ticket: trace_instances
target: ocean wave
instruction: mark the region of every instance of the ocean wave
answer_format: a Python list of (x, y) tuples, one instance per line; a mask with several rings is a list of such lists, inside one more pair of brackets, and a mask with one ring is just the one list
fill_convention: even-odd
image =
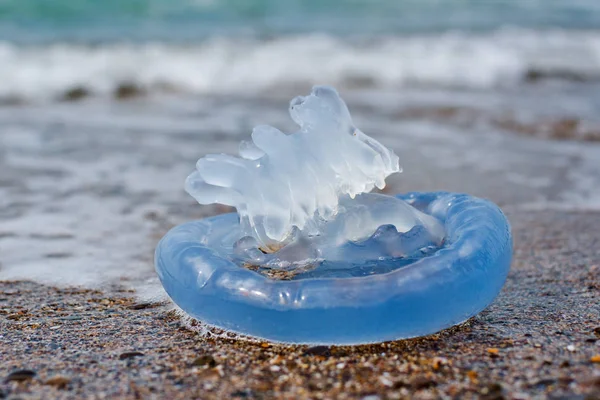
[(215, 38), (196, 44), (149, 43), (128, 43), (96, 45), (57, 44), (46, 46), (22, 46), (0, 41), (0, 99), (24, 101), (50, 101), (58, 99), (75, 99), (89, 95), (125, 97), (142, 93), (171, 91), (195, 94), (235, 94), (267, 91), (300, 85), (329, 84), (344, 88), (359, 86), (390, 89), (412, 86), (488, 89), (535, 82), (543, 79), (580, 80), (600, 79), (600, 31), (539, 31), (507, 29), (480, 35), (460, 32), (359, 40), (346, 40), (326, 35), (308, 35), (281, 37), (269, 40)]
[(57, 40), (86, 42), (115, 41), (125, 38), (136, 40), (160, 39), (165, 40), (192, 40), (218, 34), (272, 35), (320, 31), (343, 36), (361, 34), (389, 34), (446, 31), (456, 29), (487, 31), (507, 26), (574, 29), (596, 29), (600, 24), (600, 5), (597, 0), (461, 0), (309, 0), (125, 0), (82, 1), (78, 0), (0, 0), (0, 37), (23, 43), (46, 43)]

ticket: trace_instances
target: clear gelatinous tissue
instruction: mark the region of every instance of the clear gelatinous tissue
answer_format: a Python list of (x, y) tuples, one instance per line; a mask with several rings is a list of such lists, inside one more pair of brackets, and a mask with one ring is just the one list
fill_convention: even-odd
[(506, 218), (493, 203), (465, 195), (446, 193), (418, 193), (402, 196), (367, 193), (376, 187), (382, 190), (387, 176), (400, 170), (398, 157), (390, 150), (355, 127), (345, 104), (332, 87), (315, 87), (310, 95), (293, 99), (290, 104), (290, 114), (299, 127), (297, 132), (286, 134), (268, 126), (255, 127), (250, 141), (240, 143), (239, 157), (224, 154), (203, 156), (185, 183), (186, 190), (201, 204), (220, 203), (235, 207), (238, 214), (227, 214), (182, 225), (173, 229), (161, 240), (156, 252), (157, 272), (168, 294), (184, 311), (206, 323), (237, 332), (283, 342), (341, 344), (367, 343), (429, 334), (467, 319), (487, 306), (498, 293), (504, 282), (510, 263), (512, 243)]
[[(384, 189), (386, 176), (400, 171), (397, 156), (390, 150), (355, 127), (345, 104), (334, 89), (329, 87), (316, 87), (308, 97), (299, 96), (291, 101), (289, 109), (290, 115), (300, 128), (298, 132), (286, 134), (271, 126), (257, 126), (252, 133), (251, 140), (240, 143), (239, 157), (222, 154), (205, 156), (198, 161), (196, 170), (186, 180), (186, 190), (201, 204), (219, 203), (236, 207), (240, 221), (239, 230), (226, 231), (225, 244), (240, 241), (234, 247), (239, 256), (254, 254), (264, 258), (258, 248), (269, 253), (280, 250), (276, 257), (282, 265), (291, 262), (307, 261), (322, 258), (329, 260), (347, 259), (349, 250), (342, 245), (350, 241), (355, 242), (368, 238), (380, 227), (393, 225), (394, 229), (380, 230), (390, 241), (396, 232), (405, 233), (417, 226), (423, 227), (418, 236), (423, 238), (422, 248), (429, 242), (440, 244), (444, 234), (443, 228), (437, 219), (423, 213), (394, 197), (366, 193), (375, 188)], [(399, 243), (373, 258), (406, 255), (406, 249)], [(210, 243), (211, 247), (222, 245), (213, 239), (224, 240), (215, 232)], [(255, 257), (250, 256), (251, 261), (262, 262)]]

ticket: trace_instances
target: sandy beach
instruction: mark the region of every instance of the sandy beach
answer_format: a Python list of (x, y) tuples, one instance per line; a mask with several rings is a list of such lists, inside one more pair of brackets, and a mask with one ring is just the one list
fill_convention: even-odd
[(600, 212), (534, 212), (530, 213), (509, 213), (515, 240), (515, 258), (506, 286), (491, 307), (463, 325), (423, 338), (356, 347), (314, 347), (253, 343), (223, 338), (203, 338), (160, 304), (136, 302), (129, 291), (108, 293), (100, 290), (58, 289), (29, 282), (4, 282), (0, 283), (1, 326), (1, 396), (8, 398), (192, 398), (207, 399), (238, 398), (356, 398), (361, 399), (452, 398), (519, 399), (549, 398), (592, 399), (600, 397), (600, 233), (596, 228), (600, 222)]
[[(472, 93), (466, 99), (481, 109), (478, 119), (463, 119), (464, 104), (455, 113), (437, 113), (431, 104), (415, 114), (419, 93), (390, 95), (382, 103), (379, 96), (349, 92), (349, 105), (360, 127), (394, 149), (399, 156), (405, 172), (390, 179), (386, 192), (449, 190), (490, 198), (503, 208), (513, 228), (514, 258), (508, 280), (499, 297), (487, 310), (460, 326), (429, 337), (368, 346), (317, 348), (246, 342), (226, 335), (209, 336), (176, 315), (155, 275), (152, 254), (159, 239), (175, 224), (231, 210), (218, 206), (199, 206), (181, 188), (197, 157), (207, 153), (232, 152), (254, 125), (267, 122), (286, 128), (290, 126), (282, 98), (234, 99), (144, 97), (120, 102), (91, 100), (43, 106), (27, 105), (0, 107), (0, 171), (0, 184), (0, 398), (217, 398), (355, 398), (359, 399), (438, 398), (534, 399), (541, 398), (595, 399), (600, 395), (600, 230), (598, 143), (573, 135), (566, 140), (551, 140), (534, 134), (497, 128), (493, 123), (502, 109), (490, 107), (499, 95)], [(554, 113), (550, 118), (536, 113), (534, 104), (544, 97), (539, 93), (517, 98), (507, 94), (506, 103), (530, 111), (534, 132), (543, 132), (544, 119), (560, 120), (567, 99), (542, 104)], [(440, 104), (457, 104), (462, 100), (441, 98)]]
[[(593, 399), (600, 397), (600, 242), (598, 196), (599, 144), (573, 136), (565, 140), (553, 140), (493, 126), (498, 109), (487, 107), (492, 95), (473, 93), (467, 98), (478, 105), (481, 115), (476, 121), (462, 118), (464, 105), (455, 113), (436, 113), (431, 105), (414, 114), (421, 95), (404, 93), (380, 103), (377, 96), (349, 92), (349, 105), (360, 127), (395, 149), (406, 172), (391, 178), (386, 191), (392, 194), (410, 190), (456, 190), (492, 199), (502, 207), (513, 226), (514, 258), (506, 286), (491, 307), (465, 324), (429, 337), (367, 346), (318, 348), (243, 341), (224, 335), (210, 335), (177, 315), (158, 282), (153, 267), (153, 248), (168, 229), (185, 221), (229, 211), (219, 206), (198, 206), (182, 189), (183, 180), (202, 153), (232, 152), (255, 124), (266, 122), (289, 128), (283, 99), (142, 98), (119, 102), (85, 101), (44, 106), (27, 105), (0, 107), (0, 166), (1, 170), (0, 245), (0, 395), (9, 398), (290, 398), (355, 398), (359, 399), (442, 398), (530, 399), (545, 398)], [(544, 131), (534, 105), (542, 95), (514, 99), (513, 107), (531, 110), (535, 133)], [(561, 102), (546, 103), (555, 114), (550, 119), (561, 119)]]

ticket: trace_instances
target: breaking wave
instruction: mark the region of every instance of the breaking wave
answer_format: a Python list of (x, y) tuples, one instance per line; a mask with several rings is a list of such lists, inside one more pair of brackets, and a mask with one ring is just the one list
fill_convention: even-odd
[(86, 96), (113, 96), (122, 97), (143, 93), (172, 91), (195, 94), (240, 94), (301, 85), (328, 84), (340, 87), (371, 87), (385, 90), (411, 86), (456, 87), (487, 89), (549, 79), (580, 81), (600, 79), (600, 31), (538, 31), (515, 29), (505, 29), (483, 34), (452, 32), (440, 34), (385, 37), (349, 40), (323, 34), (278, 37), (270, 40), (222, 38), (209, 39), (195, 44), (183, 44), (152, 42), (109, 43), (97, 45), (60, 44), (29, 46), (0, 41), (0, 100), (49, 101), (60, 99), (74, 99)]

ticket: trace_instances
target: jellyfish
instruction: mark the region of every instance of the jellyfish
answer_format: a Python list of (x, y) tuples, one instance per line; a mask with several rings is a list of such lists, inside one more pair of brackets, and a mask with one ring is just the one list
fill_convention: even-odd
[(240, 142), (239, 156), (221, 154), (202, 156), (185, 182), (185, 190), (201, 204), (219, 203), (235, 207), (236, 212), (185, 223), (169, 231), (156, 247), (155, 262), (158, 275), (170, 298), (189, 315), (212, 326), (277, 342), (321, 344), (355, 344), (380, 342), (430, 334), (464, 321), (487, 307), (499, 293), (510, 267), (512, 240), (507, 220), (495, 203), (468, 195), (443, 192), (413, 193), (391, 196), (371, 191), (384, 188), (389, 175), (401, 172), (398, 155), (355, 126), (347, 106), (333, 87), (316, 86), (309, 95), (296, 97), (290, 102), (289, 113), (299, 130), (288, 134), (268, 125), (254, 128), (250, 140)]

